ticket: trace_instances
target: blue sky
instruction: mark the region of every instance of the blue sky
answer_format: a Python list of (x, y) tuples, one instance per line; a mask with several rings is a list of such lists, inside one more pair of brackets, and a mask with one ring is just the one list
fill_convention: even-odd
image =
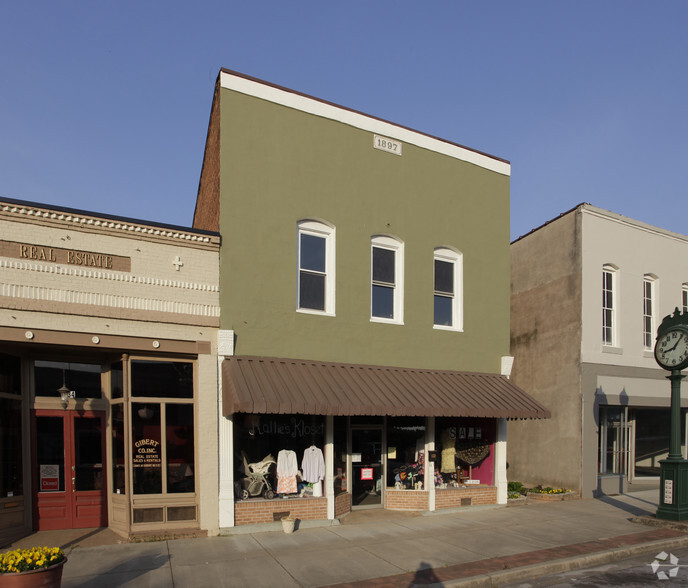
[(0, 22), (0, 196), (9, 197), (181, 225), (191, 226), (214, 83), (220, 67), (229, 68), (486, 152), (511, 161), (512, 239), (584, 201), (686, 235), (688, 150), (688, 3), (683, 0), (525, 1), (441, 1), (254, 2), (56, 1), (3, 3)]

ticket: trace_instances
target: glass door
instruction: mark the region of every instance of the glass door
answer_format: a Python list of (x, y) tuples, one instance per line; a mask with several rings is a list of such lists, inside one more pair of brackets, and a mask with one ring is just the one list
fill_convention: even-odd
[(382, 505), (383, 480), (382, 439), (382, 428), (368, 428), (362, 429), (352, 428), (351, 432), (352, 446), (352, 506), (361, 508), (368, 507), (378, 507)]
[(34, 447), (35, 513), (34, 527), (39, 530), (100, 527), (107, 525), (106, 492), (104, 462), (104, 414), (99, 412), (81, 411), (36, 410), (34, 414), (35, 443)]

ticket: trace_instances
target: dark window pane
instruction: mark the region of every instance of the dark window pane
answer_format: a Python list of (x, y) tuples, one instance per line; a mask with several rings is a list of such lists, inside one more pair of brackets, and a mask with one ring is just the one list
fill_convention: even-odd
[(393, 319), (394, 317), (394, 289), (389, 287), (383, 286), (373, 285), (372, 290), (372, 315), (375, 317)]
[(299, 308), (304, 308), (324, 311), (325, 307), (325, 276), (305, 272), (301, 272), (300, 277), (299, 300)]
[(435, 291), (453, 294), (454, 292), (454, 263), (439, 260), (435, 260)]
[(64, 442), (63, 421), (62, 417), (36, 417), (36, 451), (37, 467), (39, 475), (38, 491), (64, 491), (64, 474)]
[(117, 404), (112, 407), (112, 467), (113, 493), (118, 494), (126, 494), (125, 473), (125, 462), (124, 451), (125, 447), (124, 440), (124, 409), (122, 404)]
[(102, 437), (101, 428), (101, 420), (97, 418), (81, 417), (74, 420), (74, 444), (75, 450), (74, 479), (74, 487), (78, 491), (102, 490), (103, 474)]
[(35, 391), (37, 396), (53, 397), (60, 398), (57, 390), (64, 385), (75, 393), (75, 398), (98, 398), (102, 396), (101, 383), (101, 366), (97, 364), (89, 364), (65, 362), (36, 360), (34, 369), (35, 377)]
[(166, 439), (167, 461), (167, 493), (194, 492), (195, 488), (194, 435), (194, 424), (193, 405), (187, 404), (167, 404), (166, 409)]
[(156, 403), (132, 403), (132, 436), (133, 490), (134, 494), (157, 494), (162, 492), (162, 457), (160, 413), (160, 405)]
[(193, 364), (189, 362), (173, 362), (136, 360), (131, 362), (131, 368), (132, 396), (146, 397), (193, 398)]
[(21, 400), (0, 398), (0, 497), (15, 496), (23, 495), (22, 443), (21, 416)]
[(163, 508), (138, 508), (133, 511), (133, 523), (138, 523), (163, 522)]
[(395, 284), (395, 252), (391, 250), (374, 247), (373, 250), (373, 281), (391, 284)]
[(111, 372), (111, 398), (123, 398), (123, 366), (122, 361), (112, 364), (110, 374)]
[(181, 507), (167, 507), (167, 521), (191, 521), (196, 520), (196, 506), (183, 506)]
[(300, 247), (300, 269), (306, 269), (321, 272), (325, 272), (326, 266), (326, 239), (324, 238), (302, 233)]
[(16, 357), (8, 355), (0, 354), (0, 391), (1, 393), (21, 395), (20, 370), (20, 359)]
[(436, 295), (434, 297), (434, 324), (442, 326), (453, 326), (452, 307), (453, 299), (448, 297)]

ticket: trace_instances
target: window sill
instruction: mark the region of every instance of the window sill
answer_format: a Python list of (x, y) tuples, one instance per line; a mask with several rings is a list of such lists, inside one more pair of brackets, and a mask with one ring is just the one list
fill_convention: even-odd
[(623, 348), (617, 347), (615, 346), (603, 345), (601, 349), (602, 353), (608, 353), (612, 354), (621, 355), (623, 354)]
[(454, 327), (450, 326), (438, 325), (433, 325), (433, 329), (438, 330), (457, 332), (463, 332), (463, 328)]
[(403, 321), (399, 321), (391, 319), (387, 319), (376, 317), (371, 317), (369, 322), (386, 324), (399, 325), (404, 325)]
[(644, 349), (643, 352), (643, 357), (645, 358), (649, 358), (654, 359), (655, 356), (653, 351), (648, 349)]
[(337, 314), (324, 311), (315, 310), (311, 309), (297, 308), (296, 311), (298, 313), (305, 314), (322, 316), (335, 317)]

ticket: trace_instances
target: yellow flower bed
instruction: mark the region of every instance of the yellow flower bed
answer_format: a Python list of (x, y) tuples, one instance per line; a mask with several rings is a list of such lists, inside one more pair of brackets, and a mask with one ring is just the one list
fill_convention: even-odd
[(0, 573), (16, 573), (46, 568), (64, 560), (65, 556), (62, 550), (57, 547), (36, 547), (28, 549), (20, 549), (0, 554)]

